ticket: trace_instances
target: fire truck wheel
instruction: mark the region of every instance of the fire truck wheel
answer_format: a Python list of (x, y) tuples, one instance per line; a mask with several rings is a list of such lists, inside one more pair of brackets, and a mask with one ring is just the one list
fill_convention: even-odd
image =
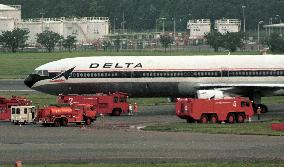
[(90, 118), (86, 118), (85, 121), (86, 126), (87, 125), (91, 125), (91, 121), (92, 122)]
[(187, 121), (187, 123), (194, 123), (196, 121), (194, 119), (190, 118), (188, 118)]
[(217, 115), (213, 114), (211, 117), (211, 123), (217, 123), (218, 122), (218, 118)]
[(68, 121), (67, 118), (61, 118), (61, 123), (60, 121), (61, 126), (67, 126)]
[(200, 120), (202, 124), (203, 123), (208, 123), (208, 118), (205, 114), (203, 115), (202, 115)]
[(239, 123), (244, 123), (245, 117), (246, 116), (242, 113), (239, 113), (237, 117), (238, 124)]
[(42, 123), (43, 126), (46, 127), (49, 125), (46, 123)]
[(56, 127), (60, 127), (60, 118), (59, 120), (58, 118), (54, 120), (54, 126)]
[(234, 114), (230, 113), (229, 115), (228, 113), (227, 122), (230, 123), (234, 123), (235, 122), (235, 118)]
[(121, 112), (119, 109), (114, 109), (113, 112), (113, 116), (120, 116)]

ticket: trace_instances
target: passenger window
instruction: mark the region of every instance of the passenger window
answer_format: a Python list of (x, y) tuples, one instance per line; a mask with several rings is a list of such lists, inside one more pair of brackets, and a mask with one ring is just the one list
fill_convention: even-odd
[(27, 114), (27, 108), (24, 109), (24, 114)]

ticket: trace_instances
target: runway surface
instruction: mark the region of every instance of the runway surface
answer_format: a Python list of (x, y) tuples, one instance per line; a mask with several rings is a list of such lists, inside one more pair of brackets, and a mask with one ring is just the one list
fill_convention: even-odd
[(0, 80), (0, 91), (34, 91), (28, 87), (24, 84), (24, 80), (20, 79), (13, 79), (11, 80)]
[[(24, 163), (47, 163), (66, 162), (70, 163), (87, 162), (98, 162), (107, 163), (111, 162), (134, 163), (182, 162), (195, 161), (214, 161), (229, 162), (233, 161), (284, 160), (284, 138), (280, 137), (249, 135), (222, 135), (175, 132), (147, 132), (138, 129), (141, 127), (155, 123), (176, 122), (186, 122), (174, 116), (174, 105), (162, 105), (160, 106), (139, 106), (140, 113), (132, 117), (127, 116), (115, 117), (104, 117), (104, 119), (98, 119), (94, 126), (86, 127), (81, 127), (73, 125), (66, 127), (43, 127), (39, 125), (16, 126), (9, 123), (0, 122), (0, 164), (13, 164), (16, 160), (20, 160)], [(0, 89), (5, 90), (21, 90), (30, 91), (24, 84), (22, 80), (16, 80), (8, 81), (0, 80)], [(262, 117), (263, 120), (277, 118), (284, 118), (284, 105), (273, 105), (269, 107), (271, 111)]]
[[(228, 162), (237, 161), (280, 160), (284, 161), (284, 137), (249, 135), (231, 135), (190, 133), (176, 132), (151, 132), (139, 130), (139, 127), (155, 123), (174, 122), (185, 122), (172, 114), (155, 115), (151, 115), (152, 109), (156, 110), (160, 109), (170, 113), (173, 109), (173, 106), (146, 106), (141, 108), (145, 113), (132, 117), (128, 116), (99, 118), (95, 124), (89, 127), (83, 127), (72, 125), (65, 127), (43, 127), (39, 125), (34, 125), (16, 126), (9, 123), (0, 122), (0, 164), (11, 164), (16, 160), (20, 160), (25, 163), (66, 163), (88, 162), (117, 163), (150, 163), (167, 162), (212, 161)], [(269, 116), (264, 118), (269, 119)]]

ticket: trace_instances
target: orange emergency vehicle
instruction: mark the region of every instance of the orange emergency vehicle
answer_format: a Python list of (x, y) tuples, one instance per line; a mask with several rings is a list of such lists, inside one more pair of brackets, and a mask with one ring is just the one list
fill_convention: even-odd
[(186, 119), (188, 123), (191, 122), (196, 122), (207, 123), (209, 122), (214, 123), (221, 122), (236, 123), (234, 122), (243, 123), (245, 119), (249, 119), (254, 115), (253, 107), (251, 101), (247, 98), (237, 97), (232, 98), (218, 99), (205, 99), (183, 98), (178, 98), (176, 104), (176, 115), (182, 119)]

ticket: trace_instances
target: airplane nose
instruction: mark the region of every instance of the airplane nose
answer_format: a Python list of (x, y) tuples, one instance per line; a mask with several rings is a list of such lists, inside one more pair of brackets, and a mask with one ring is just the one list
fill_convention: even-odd
[(24, 81), (25, 85), (29, 87), (30, 88), (34, 85), (36, 81), (35, 80), (33, 76), (34, 75), (29, 75)]

